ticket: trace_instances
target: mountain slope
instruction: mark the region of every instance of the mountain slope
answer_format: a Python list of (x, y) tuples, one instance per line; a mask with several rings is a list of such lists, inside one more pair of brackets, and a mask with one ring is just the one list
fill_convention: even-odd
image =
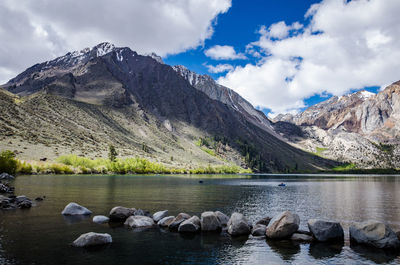
[[(245, 112), (236, 110), (231, 106), (209, 97), (206, 93), (196, 88), (172, 68), (151, 56), (142, 56), (127, 48), (117, 48), (108, 43), (102, 43), (93, 48), (71, 53), (51, 61), (35, 65), (9, 81), (4, 87), (20, 97), (20, 103), (8, 106), (20, 114), (21, 118), (11, 129), (21, 137), (21, 147), (26, 140), (20, 132), (22, 127), (35, 131), (51, 149), (57, 142), (59, 151), (66, 142), (63, 135), (70, 135), (69, 140), (75, 149), (84, 152), (81, 141), (75, 141), (86, 132), (97, 138), (92, 142), (88, 140), (87, 149), (97, 144), (104, 154), (106, 144), (115, 142), (116, 146), (127, 150), (126, 155), (138, 154), (155, 159), (159, 157), (165, 158), (172, 156), (175, 162), (188, 165), (196, 163), (223, 163), (227, 160), (242, 165), (246, 164), (256, 169), (267, 171), (314, 170), (333, 166), (334, 162), (310, 155), (283, 142), (254, 120), (249, 111)], [(195, 144), (199, 138), (209, 138), (213, 143), (207, 148), (214, 148), (218, 152), (214, 155), (208, 154)], [(49, 132), (51, 121), (60, 121), (54, 130)], [(37, 120), (47, 121), (38, 129)], [(8, 108), (2, 108), (2, 113), (8, 113)], [(69, 109), (76, 111), (73, 117)], [(152, 152), (141, 152), (140, 148), (147, 150)], [(48, 139), (42, 135), (53, 135)]]
[[(309, 151), (315, 152), (323, 150), (322, 155), (331, 158), (355, 163), (363, 167), (400, 167), (400, 150), (399, 146), (400, 126), (400, 82), (396, 82), (377, 94), (361, 91), (343, 97), (333, 97), (328, 100), (315, 105), (296, 115), (279, 115), (275, 118), (276, 124), (276, 130), (292, 142)], [(291, 135), (279, 128), (288, 123), (298, 126), (304, 136)]]

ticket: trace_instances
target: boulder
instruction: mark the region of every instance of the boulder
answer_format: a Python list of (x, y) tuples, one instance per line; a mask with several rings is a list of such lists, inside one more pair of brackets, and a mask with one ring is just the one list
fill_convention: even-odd
[(15, 199), (15, 202), (18, 208), (23, 209), (27, 209), (32, 207), (32, 201), (30, 199), (23, 195), (19, 196), (18, 195)]
[(170, 216), (162, 218), (160, 221), (159, 220), (157, 224), (162, 227), (167, 227), (172, 223), (175, 218), (174, 216)]
[(76, 239), (72, 244), (75, 247), (86, 247), (102, 245), (111, 243), (112, 241), (112, 236), (106, 233), (103, 234), (101, 233), (88, 232), (90, 233), (83, 234)]
[(65, 206), (65, 207), (61, 214), (64, 215), (88, 215), (92, 214), (92, 212), (86, 208), (76, 203), (72, 202)]
[(266, 230), (266, 226), (262, 224), (256, 224), (252, 229), (251, 234), (254, 236), (265, 236)]
[(313, 241), (313, 237), (309, 235), (306, 234), (294, 233), (291, 237), (290, 239), (294, 241), (313, 242), (311, 241)]
[(8, 185), (0, 183), (0, 193), (11, 193), (12, 191)]
[(256, 226), (257, 224), (261, 224), (267, 226), (268, 226), (269, 222), (270, 224), (271, 218), (269, 217), (265, 217), (256, 222)]
[(109, 218), (105, 216), (101, 215), (96, 215), (98, 216), (94, 216), (92, 220), (95, 223), (101, 224), (103, 223), (107, 223), (109, 220)]
[(214, 212), (220, 222), (220, 223), (222, 226), (226, 226), (229, 220), (229, 217), (223, 213), (219, 211), (215, 211), (217, 212)]
[(198, 216), (193, 216), (192, 217), (184, 221), (179, 225), (178, 230), (180, 232), (184, 232), (182, 233), (189, 232), (197, 232), (200, 230), (201, 222)]
[(125, 221), (128, 217), (133, 215), (136, 209), (132, 208), (128, 208), (120, 206), (117, 206), (112, 209), (109, 214), (109, 217), (111, 221), (115, 221), (120, 222)]
[(400, 248), (400, 242), (396, 234), (387, 224), (377, 221), (369, 220), (369, 221), (358, 223), (353, 223), (350, 227), (350, 239), (351, 241), (359, 244), (363, 244), (383, 249), (396, 249)]
[(310, 219), (308, 222), (308, 226), (310, 231), (315, 238), (317, 240), (321, 242), (337, 240), (343, 240), (344, 238), (344, 232), (342, 227), (340, 223), (315, 219)]
[(400, 240), (400, 231), (396, 232), (396, 234), (399, 240)]
[(201, 230), (204, 231), (217, 231), (221, 229), (222, 227), (222, 226), (217, 216), (214, 212), (208, 211), (207, 212), (203, 212), (201, 215), (201, 221), (200, 219), (201, 225)]
[(15, 177), (7, 173), (1, 173), (0, 176), (0, 180), (11, 180), (15, 178)]
[(163, 210), (165, 211), (159, 211), (153, 214), (153, 220), (156, 222), (160, 221), (162, 218), (163, 220), (163, 218), (168, 216), (168, 210)]
[(227, 225), (228, 229), (228, 233), (233, 236), (237, 236), (246, 235), (250, 234), (251, 230), (248, 220), (243, 216), (243, 214), (235, 212), (231, 216), (230, 220), (229, 220)]
[(133, 228), (146, 227), (150, 227), (154, 225), (154, 223), (153, 219), (147, 216), (141, 216), (137, 215), (139, 216), (131, 216), (127, 218), (124, 224), (129, 226)]
[(146, 216), (151, 217), (151, 216), (150, 212), (145, 210), (140, 209), (136, 209), (138, 210), (135, 210), (133, 215), (138, 216)]
[(267, 227), (266, 234), (267, 237), (273, 239), (277, 239), (288, 238), (299, 229), (300, 220), (299, 216), (288, 211), (284, 211), (276, 216), (272, 219)]
[(185, 213), (179, 213), (172, 221), (168, 226), (169, 229), (172, 230), (176, 230), (178, 229), (180, 224), (184, 221), (190, 218), (190, 215), (189, 215)]

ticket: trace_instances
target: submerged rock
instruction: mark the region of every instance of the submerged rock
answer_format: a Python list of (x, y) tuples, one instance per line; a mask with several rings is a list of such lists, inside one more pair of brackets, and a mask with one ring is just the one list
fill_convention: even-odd
[(153, 214), (153, 220), (156, 222), (160, 221), (162, 218), (163, 220), (163, 218), (168, 216), (168, 210), (163, 210), (165, 211), (159, 211)]
[(191, 216), (185, 213), (181, 213), (177, 215), (168, 226), (169, 229), (172, 230), (176, 230), (178, 229), (180, 224), (184, 221), (190, 218)]
[(222, 226), (217, 216), (214, 212), (208, 211), (209, 212), (204, 212), (201, 214), (201, 218), (200, 223), (201, 221), (201, 227), (202, 231), (217, 231), (221, 229), (222, 227)]
[(343, 240), (344, 236), (344, 232), (342, 227), (339, 222), (323, 221), (325, 220), (310, 219), (308, 222), (308, 226), (310, 231), (312, 234), (316, 239), (317, 240), (321, 242), (337, 240)]
[(160, 221), (159, 220), (157, 224), (162, 227), (167, 227), (172, 223), (175, 218), (174, 216), (170, 216), (162, 218)]
[(101, 224), (109, 222), (110, 219), (108, 217), (101, 215), (96, 215), (98, 216), (94, 216), (92, 220), (95, 223)]
[(396, 249), (400, 248), (400, 242), (396, 234), (387, 224), (377, 221), (369, 220), (369, 221), (358, 223), (353, 223), (350, 227), (350, 239), (351, 241), (359, 244), (363, 244), (383, 249)]
[(15, 202), (18, 208), (23, 209), (31, 208), (32, 206), (32, 201), (30, 199), (23, 195), (19, 196), (18, 195), (15, 199)]
[(129, 226), (133, 228), (148, 227), (150, 227), (154, 225), (154, 223), (153, 219), (147, 216), (142, 216), (136, 215), (138, 216), (131, 216), (127, 218), (124, 224)]
[(300, 220), (299, 216), (288, 211), (284, 211), (276, 216), (272, 219), (267, 227), (266, 234), (266, 236), (272, 239), (281, 239), (290, 237), (290, 236), (298, 230), (300, 222)]
[(100, 233), (88, 232), (90, 233), (83, 234), (76, 239), (72, 244), (75, 247), (86, 247), (102, 245), (112, 243), (112, 238), (110, 234), (104, 233), (105, 234)]
[(228, 233), (233, 236), (237, 236), (246, 235), (250, 234), (251, 230), (248, 220), (243, 216), (243, 214), (235, 212), (231, 216), (230, 220), (229, 220), (227, 225), (228, 229)]
[(266, 225), (260, 224), (256, 224), (252, 229), (251, 234), (254, 236), (265, 236), (266, 232)]
[(268, 226), (268, 225), (270, 222), (272, 218), (268, 217), (265, 217), (256, 222), (256, 226), (257, 224), (261, 224), (267, 226)]
[(294, 241), (313, 242), (311, 241), (313, 241), (313, 237), (309, 235), (306, 234), (294, 233), (291, 237), (290, 239)]
[(179, 226), (178, 231), (181, 232), (197, 232), (200, 230), (201, 222), (198, 216), (192, 216), (192, 217), (182, 222)]
[(110, 210), (109, 217), (111, 221), (121, 222), (125, 221), (128, 217), (133, 215), (136, 209), (132, 208), (128, 208), (120, 206), (117, 206)]
[(226, 226), (229, 220), (229, 217), (223, 213), (219, 211), (216, 211), (214, 212), (220, 222), (220, 223), (222, 226)]
[(72, 202), (65, 206), (65, 207), (61, 214), (64, 215), (89, 215), (93, 213), (88, 209), (76, 203)]

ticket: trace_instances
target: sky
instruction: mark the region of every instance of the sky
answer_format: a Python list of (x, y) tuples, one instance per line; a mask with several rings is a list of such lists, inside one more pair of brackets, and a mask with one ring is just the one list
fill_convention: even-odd
[(296, 113), (334, 95), (338, 96), (363, 89), (374, 92), (400, 79), (399, 69), (400, 59), (400, 0), (219, 0), (65, 0), (61, 1), (47, 0), (1, 0), (0, 5), (0, 84), (4, 83), (33, 64), (52, 59), (70, 51), (79, 50), (107, 41), (119, 46), (126, 46), (140, 53), (154, 52), (162, 56), (165, 63), (172, 65), (181, 64), (198, 73), (211, 75), (219, 83), (233, 89), (255, 106), (272, 117), (280, 113)]

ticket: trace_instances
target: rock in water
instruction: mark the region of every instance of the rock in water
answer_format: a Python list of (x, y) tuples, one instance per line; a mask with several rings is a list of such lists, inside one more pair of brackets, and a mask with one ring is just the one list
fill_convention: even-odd
[(268, 217), (264, 217), (264, 218), (259, 220), (259, 221), (256, 222), (256, 226), (257, 224), (261, 224), (267, 226), (268, 226), (268, 225), (270, 222), (272, 218)]
[(86, 208), (76, 203), (72, 202), (65, 207), (61, 214), (64, 215), (88, 215), (92, 214), (92, 212)]
[(279, 214), (272, 219), (267, 227), (266, 234), (266, 236), (272, 239), (278, 239), (287, 238), (289, 237), (298, 230), (300, 222), (300, 218), (297, 214), (293, 214), (288, 211), (286, 211)]
[(297, 233), (294, 233), (291, 237), (290, 239), (294, 241), (298, 241), (309, 242), (313, 241), (313, 237), (309, 235)]
[(128, 217), (133, 215), (136, 209), (132, 208), (128, 208), (120, 206), (117, 206), (112, 209), (109, 214), (109, 217), (111, 221), (121, 222), (125, 221)]
[(32, 201), (30, 199), (23, 195), (19, 196), (18, 195), (15, 199), (15, 202), (18, 208), (23, 209), (31, 208), (32, 206)]
[(96, 215), (98, 216), (94, 216), (92, 220), (93, 220), (94, 223), (102, 224), (103, 223), (107, 223), (109, 220), (109, 218), (105, 216), (101, 215)]
[(344, 232), (342, 227), (340, 223), (314, 219), (310, 219), (308, 222), (308, 226), (310, 231), (312, 234), (316, 239), (317, 240), (321, 242), (337, 240), (343, 240), (344, 238)]
[(170, 216), (162, 218), (160, 221), (159, 220), (157, 224), (162, 227), (167, 227), (172, 223), (175, 218), (174, 216)]
[(124, 224), (129, 226), (133, 228), (146, 227), (150, 227), (154, 225), (154, 223), (153, 219), (147, 216), (141, 216), (137, 215), (139, 216), (131, 216), (127, 218)]
[(165, 211), (160, 211), (153, 214), (153, 220), (156, 222), (160, 221), (162, 218), (163, 220), (163, 218), (168, 216), (168, 210), (163, 210)]
[(181, 213), (177, 215), (168, 226), (169, 229), (172, 230), (176, 230), (178, 229), (180, 224), (184, 221), (190, 218), (190, 215), (189, 215), (185, 213)]
[(229, 217), (223, 213), (219, 211), (215, 211), (217, 212), (214, 212), (220, 222), (222, 226), (226, 226), (229, 220)]
[(396, 249), (400, 248), (400, 242), (396, 234), (387, 224), (377, 221), (369, 220), (369, 221), (358, 223), (353, 223), (350, 227), (350, 238), (352, 242), (354, 242), (371, 246), (378, 248), (387, 249)]
[(90, 233), (83, 234), (76, 239), (72, 244), (75, 247), (86, 247), (102, 245), (112, 243), (112, 238), (110, 234), (104, 233), (105, 234), (100, 233), (88, 232)]
[(1, 173), (0, 176), (0, 180), (11, 180), (15, 178), (15, 177), (7, 173)]
[(214, 212), (209, 211), (207, 212), (203, 212), (201, 215), (201, 227), (202, 231), (217, 231), (221, 229), (222, 227), (220, 222), (217, 216)]
[(199, 217), (195, 216), (192, 216), (192, 217), (186, 220), (179, 225), (178, 231), (181, 232), (198, 232), (200, 229), (201, 223)]
[(266, 226), (262, 224), (256, 224), (253, 228), (251, 232), (252, 235), (255, 236), (265, 236), (266, 232)]
[(140, 209), (136, 210), (135, 210), (133, 215), (138, 216), (143, 216), (152, 217), (149, 211), (144, 210)]
[(227, 225), (228, 229), (228, 233), (233, 236), (237, 236), (246, 235), (250, 234), (251, 231), (248, 220), (243, 216), (243, 214), (235, 212), (231, 216), (230, 220), (229, 220)]

